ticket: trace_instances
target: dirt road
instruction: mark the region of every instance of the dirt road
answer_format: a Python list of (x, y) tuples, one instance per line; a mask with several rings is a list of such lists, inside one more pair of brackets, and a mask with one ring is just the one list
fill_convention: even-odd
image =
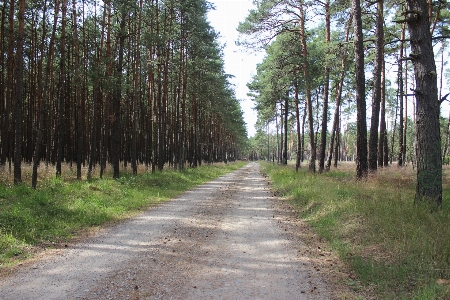
[(0, 283), (0, 299), (330, 299), (326, 285), (299, 249), (302, 245), (279, 226), (279, 216), (272, 206), (272, 200), (267, 181), (260, 175), (258, 163), (250, 163), (245, 167), (186, 193), (171, 201), (149, 210), (136, 218), (104, 230), (89, 241), (69, 246), (30, 264), (25, 265)]

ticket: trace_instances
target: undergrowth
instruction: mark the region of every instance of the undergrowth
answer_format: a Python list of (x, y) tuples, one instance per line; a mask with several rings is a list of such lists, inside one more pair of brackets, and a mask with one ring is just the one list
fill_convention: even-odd
[(413, 169), (391, 167), (380, 170), (364, 182), (356, 182), (353, 165), (341, 167), (323, 174), (310, 174), (305, 168), (296, 173), (293, 167), (286, 167), (263, 163), (263, 169), (269, 176), (277, 193), (290, 198), (302, 218), (307, 221), (318, 234), (324, 237), (345, 262), (356, 272), (363, 286), (374, 287), (380, 299), (450, 299), (450, 198), (450, 189), (449, 180), (444, 175), (443, 206), (441, 210), (431, 213), (428, 207), (419, 207), (414, 205), (415, 180)]
[(0, 269), (9, 266), (14, 265), (32, 255), (36, 247), (41, 248), (54, 247), (58, 244), (66, 241), (89, 228), (124, 219), (150, 207), (174, 197), (183, 192), (226, 173), (237, 169), (246, 163), (239, 162), (235, 163), (207, 165), (181, 172), (170, 170), (152, 173), (148, 172), (133, 176), (129, 173), (123, 171), (120, 179), (112, 180), (110, 174), (106, 174), (103, 179), (98, 179), (76, 181), (71, 176), (60, 178), (49, 177), (41, 179), (39, 188), (35, 190), (25, 184), (14, 186), (6, 181), (0, 182)]

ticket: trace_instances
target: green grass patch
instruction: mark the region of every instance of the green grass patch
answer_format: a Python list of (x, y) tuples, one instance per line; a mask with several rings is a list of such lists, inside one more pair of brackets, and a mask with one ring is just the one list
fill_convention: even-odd
[[(308, 173), (305, 168), (296, 173), (294, 168), (263, 163), (263, 169), (269, 176), (277, 193), (289, 198), (301, 217), (308, 222), (319, 235), (324, 237), (345, 262), (357, 273), (361, 282), (368, 286), (375, 286), (380, 299), (450, 299), (450, 288), (448, 284), (437, 284), (438, 279), (450, 280), (450, 184), (448, 176), (444, 176), (443, 209), (431, 214), (428, 207), (419, 207), (414, 205), (415, 177), (413, 170), (393, 167), (381, 170), (365, 182), (355, 182), (355, 168), (345, 166), (320, 175)], [(444, 175), (450, 171), (446, 169)]]
[(159, 203), (170, 199), (194, 187), (244, 166), (244, 162), (235, 163), (207, 165), (181, 172), (170, 170), (166, 170), (162, 172), (146, 173), (136, 176), (123, 172), (121, 178), (116, 180), (108, 178), (85, 181), (68, 180), (53, 178), (42, 181), (39, 188), (35, 190), (26, 185), (12, 186), (6, 183), (0, 183), (0, 268), (12, 265), (28, 257), (34, 246), (51, 247), (55, 244), (67, 241), (84, 230), (107, 223), (124, 219)]

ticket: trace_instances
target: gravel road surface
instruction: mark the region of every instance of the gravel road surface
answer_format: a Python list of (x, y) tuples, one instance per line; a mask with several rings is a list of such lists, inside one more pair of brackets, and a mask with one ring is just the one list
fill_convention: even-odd
[(0, 299), (179, 299), (330, 299), (330, 291), (301, 249), (302, 245), (294, 235), (285, 232), (280, 223), (279, 215), (273, 207), (273, 198), (268, 187), (268, 182), (260, 173), (258, 164), (250, 163), (243, 168), (201, 186), (157, 207), (151, 209), (133, 219), (105, 229), (86, 242), (71, 245), (18, 268), (13, 274), (0, 281)]

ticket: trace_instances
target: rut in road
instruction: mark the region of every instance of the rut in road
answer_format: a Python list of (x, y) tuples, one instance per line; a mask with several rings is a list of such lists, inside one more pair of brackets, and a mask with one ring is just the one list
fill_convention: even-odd
[(272, 198), (267, 182), (260, 173), (258, 164), (250, 163), (244, 168), (214, 180), (144, 213), (136, 218), (107, 229), (86, 243), (77, 244), (21, 268), (14, 274), (0, 283), (0, 299), (329, 299), (329, 290), (306, 258), (300, 255), (298, 249), (301, 244), (283, 230), (278, 223), (277, 213), (272, 207)]

